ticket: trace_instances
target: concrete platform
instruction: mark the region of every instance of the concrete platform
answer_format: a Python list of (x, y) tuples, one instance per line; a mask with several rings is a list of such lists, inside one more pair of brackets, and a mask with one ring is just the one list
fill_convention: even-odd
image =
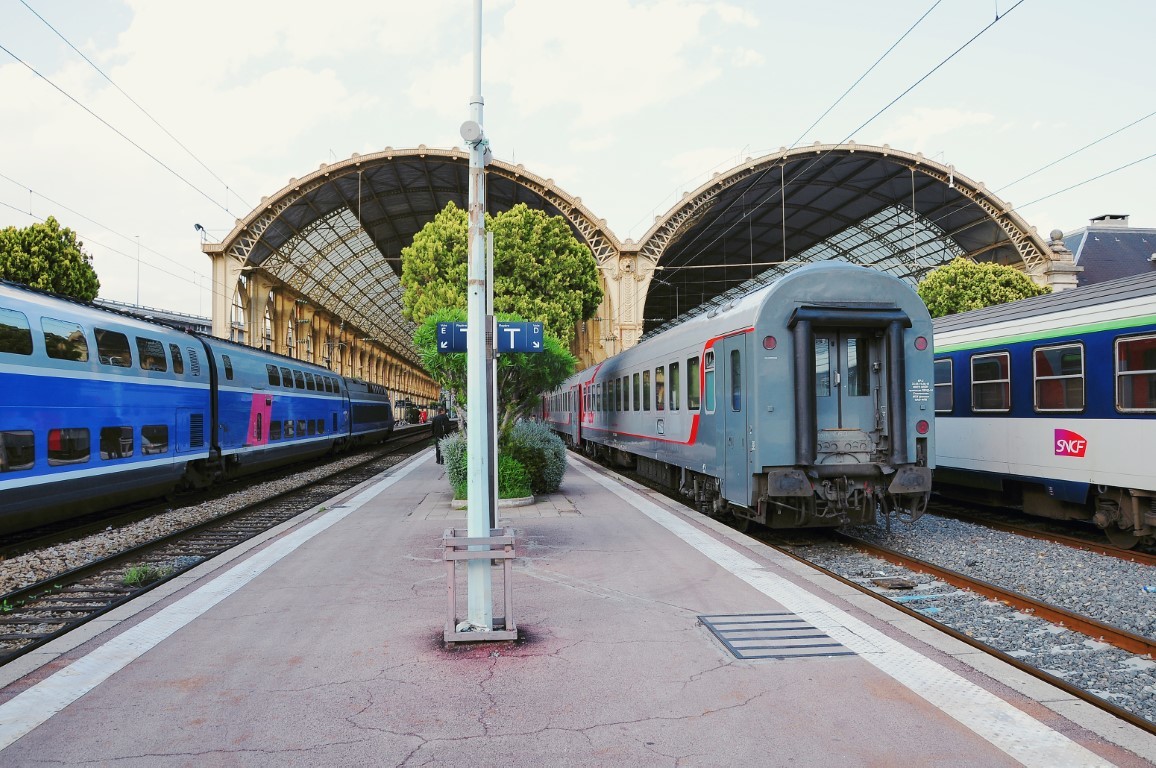
[[(0, 669), (0, 765), (235, 766), (380, 766), (466, 764), (474, 766), (586, 766), (863, 765), (978, 766), (1147, 765), (1156, 759), (1156, 740), (793, 561), (724, 526), (671, 505), (661, 496), (605, 475), (574, 455), (560, 494), (500, 513), (518, 534), (514, 600), (519, 642), (443, 645), (446, 585), (440, 534), (447, 527), (464, 527), (464, 512), (452, 510), (443, 471), (426, 452), (384, 476), (202, 566), (79, 632)], [(747, 615), (793, 622), (789, 631), (733, 644), (772, 658), (738, 659), (699, 618)]]

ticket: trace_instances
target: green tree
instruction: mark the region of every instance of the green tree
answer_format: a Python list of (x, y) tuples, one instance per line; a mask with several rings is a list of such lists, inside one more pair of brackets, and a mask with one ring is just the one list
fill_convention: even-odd
[(918, 286), (917, 292), (927, 306), (933, 318), (1005, 303), (1031, 297), (1051, 293), (1051, 287), (1038, 286), (1025, 274), (1011, 267), (990, 263), (979, 263), (963, 258), (956, 258), (952, 262), (931, 271)]
[[(573, 372), (577, 360), (556, 336), (546, 330), (544, 337), (544, 350), (537, 353), (508, 353), (498, 356), (496, 387), (497, 392), (499, 441), (502, 442), (518, 419), (529, 416), (538, 404), (540, 393), (554, 388)], [(421, 356), (423, 366), (440, 387), (454, 392), (455, 401), (468, 410), (469, 405), (466, 399), (466, 382), (467, 362), (465, 353), (441, 353), (437, 352), (436, 331), (438, 322), (465, 322), (466, 310), (458, 308), (447, 308), (433, 312), (419, 325), (414, 334), (414, 342)], [(521, 317), (510, 314), (499, 314), (498, 319), (505, 321), (522, 321)]]
[[(521, 203), (509, 210), (487, 218), (487, 228), (494, 234), (494, 311), (544, 323), (546, 329), (567, 346), (572, 342), (576, 323), (593, 317), (602, 299), (598, 281), (597, 268), (589, 248), (579, 242), (562, 216), (550, 217)], [(402, 250), (403, 315), (419, 325), (433, 313), (446, 308), (467, 308), (468, 213), (451, 202), (416, 235), (411, 245)]]
[(77, 240), (75, 232), (67, 228), (62, 229), (56, 219), (50, 216), (46, 221), (21, 229), (11, 226), (0, 230), (0, 278), (90, 302), (97, 296), (100, 284), (89, 255), (82, 251), (83, 243)]

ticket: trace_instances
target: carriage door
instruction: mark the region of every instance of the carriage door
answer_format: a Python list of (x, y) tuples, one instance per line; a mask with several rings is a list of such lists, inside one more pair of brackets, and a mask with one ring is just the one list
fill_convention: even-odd
[(746, 506), (750, 505), (751, 452), (747, 413), (752, 394), (750, 380), (745, 374), (748, 364), (745, 342), (749, 335), (743, 334), (724, 339), (717, 344), (716, 370), (721, 369), (718, 409), (722, 414), (724, 459), (723, 478), (723, 495), (726, 499)]
[(862, 334), (816, 330), (814, 338), (815, 350), (814, 360), (815, 374), (816, 416), (820, 443), (824, 440), (824, 430), (850, 430), (868, 433), (882, 426), (881, 405), (877, 403), (880, 393), (876, 383), (881, 381), (882, 365), (872, 348), (872, 338)]

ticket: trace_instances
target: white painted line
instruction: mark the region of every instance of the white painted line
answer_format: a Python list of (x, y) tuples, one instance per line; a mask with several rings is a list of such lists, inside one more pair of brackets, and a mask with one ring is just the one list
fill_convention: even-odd
[(399, 471), (370, 486), (345, 503), (281, 538), (243, 562), (96, 649), (0, 706), (0, 750), (4, 749), (122, 669), (166, 638), (198, 617), (312, 538), (330, 527), (402, 479), (430, 458), (431, 454), (424, 454), (413, 459)]
[(681, 518), (610, 478), (591, 470), (580, 461), (574, 461), (572, 466), (631, 505), (724, 568), (815, 626), (1024, 765), (1042, 768), (1058, 768), (1062, 766), (1110, 766), (1107, 761), (986, 690), (889, 637), (831, 604), (767, 570), (751, 559), (709, 536)]

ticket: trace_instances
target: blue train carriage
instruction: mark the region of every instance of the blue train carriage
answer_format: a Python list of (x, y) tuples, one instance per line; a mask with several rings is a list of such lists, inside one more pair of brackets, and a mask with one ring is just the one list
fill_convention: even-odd
[(935, 320), (935, 405), (938, 434), (936, 484), (943, 493), (1022, 507), (1026, 513), (1050, 518), (1088, 520), (1103, 529), (1111, 541), (1127, 547), (1156, 534), (1156, 476), (1151, 449), (1156, 429), (1156, 279), (1156, 273), (1088, 286)]
[(389, 393), (384, 386), (349, 377), (345, 382), (348, 394), (351, 424), (350, 433), (352, 441), (357, 444), (381, 442), (390, 437), (396, 424)]
[(189, 478), (206, 476), (210, 453), (211, 400), (209, 367), (201, 341), (190, 334), (7, 283), (0, 283), (0, 472), (0, 532), (19, 530), (118, 504), (165, 494)]
[(701, 511), (714, 516), (729, 512), (744, 526), (752, 522), (775, 528), (816, 527), (875, 522), (877, 509), (915, 519), (924, 511), (930, 491), (933, 452), (931, 322), (924, 304), (906, 284), (879, 272), (840, 263), (822, 263), (798, 269), (769, 286), (690, 320), (568, 380), (562, 390), (577, 388), (577, 445), (690, 495)]
[(319, 456), (348, 443), (350, 426), (349, 404), (342, 379), (324, 367), (204, 335), (201, 339), (211, 356), (216, 379), (216, 426), (215, 443), (219, 451), (222, 471), (227, 476), (236, 476), (275, 465)]

